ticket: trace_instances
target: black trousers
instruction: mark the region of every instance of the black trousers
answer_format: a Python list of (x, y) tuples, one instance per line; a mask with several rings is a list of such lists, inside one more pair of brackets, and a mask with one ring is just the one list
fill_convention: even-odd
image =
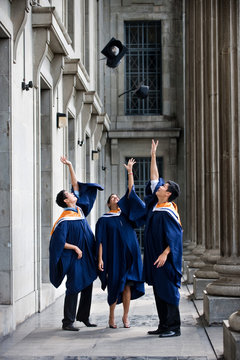
[(164, 301), (158, 296), (155, 288), (153, 286), (154, 295), (158, 314), (159, 320), (159, 324), (158, 328), (164, 330), (168, 331), (169, 330), (175, 331), (180, 330), (181, 322), (180, 318), (179, 307), (175, 305), (171, 304), (168, 303)]
[(64, 327), (70, 324), (71, 324), (75, 321), (75, 317), (78, 321), (86, 321), (89, 319), (91, 304), (92, 294), (92, 290), (93, 284), (92, 284), (87, 287), (81, 291), (80, 299), (77, 313), (77, 317), (76, 314), (78, 295), (78, 293), (74, 294), (67, 294), (66, 292), (64, 303), (64, 317), (62, 321)]

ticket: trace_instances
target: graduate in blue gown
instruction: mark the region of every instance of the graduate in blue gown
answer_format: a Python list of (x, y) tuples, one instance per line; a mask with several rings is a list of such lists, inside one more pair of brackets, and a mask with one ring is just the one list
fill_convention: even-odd
[[(94, 236), (88, 223), (86, 217), (90, 212), (95, 201), (98, 190), (104, 190), (99, 184), (88, 183), (84, 184), (77, 181), (71, 162), (64, 157), (61, 158), (62, 163), (68, 166), (71, 178), (73, 192), (69, 192), (65, 190), (59, 192), (56, 199), (57, 204), (64, 209), (61, 215), (54, 225), (52, 230), (49, 249), (50, 253), (50, 281), (56, 287), (60, 286), (65, 276), (67, 277), (66, 286), (66, 291), (64, 305), (64, 317), (62, 321), (62, 330), (76, 331), (80, 329), (72, 325), (76, 319), (83, 322), (87, 327), (97, 326), (89, 322), (92, 293), (92, 285), (97, 276), (96, 255), (96, 244)], [(77, 316), (76, 315), (77, 301), (79, 292), (81, 292), (81, 296), (78, 309)]]
[(109, 314), (109, 328), (116, 328), (114, 317), (114, 311), (117, 304), (123, 303), (123, 315), (122, 320), (125, 328), (129, 328), (130, 324), (128, 319), (128, 315), (130, 304), (130, 300), (137, 299), (144, 294), (144, 284), (142, 278), (142, 263), (139, 245), (136, 233), (134, 228), (143, 225), (142, 219), (145, 213), (145, 205), (135, 192), (132, 167), (135, 163), (135, 159), (130, 159), (127, 165), (124, 165), (128, 172), (128, 189), (126, 194), (121, 199), (115, 194), (111, 194), (107, 203), (110, 211), (102, 216), (98, 221), (96, 225), (96, 232), (95, 232), (97, 244), (99, 248), (99, 264), (100, 278), (103, 290), (107, 287), (108, 294)]
[(153, 286), (153, 290), (159, 319), (159, 324), (157, 330), (149, 331), (148, 334), (153, 335), (159, 335), (159, 337), (171, 337), (180, 335), (180, 325), (179, 302), (180, 298), (179, 289), (181, 285), (182, 251), (182, 228), (176, 204), (172, 201), (178, 196), (180, 191), (179, 185), (172, 181), (168, 181), (164, 183), (163, 179), (159, 177), (156, 161), (156, 150), (159, 143), (152, 140), (151, 161), (151, 182), (147, 185), (145, 201), (147, 209), (147, 217), (145, 229), (144, 254), (144, 274), (145, 280), (148, 284)]

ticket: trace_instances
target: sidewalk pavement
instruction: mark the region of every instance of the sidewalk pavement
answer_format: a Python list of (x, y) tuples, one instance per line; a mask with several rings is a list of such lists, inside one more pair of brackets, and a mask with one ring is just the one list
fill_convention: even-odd
[(204, 327), (201, 319), (202, 309), (202, 300), (192, 301), (189, 297), (192, 288), (182, 283), (180, 309), (182, 323), (181, 330), (181, 336), (167, 339), (147, 335), (147, 330), (156, 330), (158, 323), (158, 319), (151, 287), (146, 286), (146, 294), (139, 299), (132, 301), (130, 307), (129, 319), (131, 323), (131, 329), (124, 329), (122, 322), (122, 305), (117, 305), (115, 318), (118, 328), (113, 330), (108, 327), (108, 305), (106, 300), (107, 294), (101, 290), (99, 280), (95, 280), (94, 285), (91, 314), (91, 322), (99, 324), (97, 328), (88, 328), (82, 323), (76, 322), (75, 325), (81, 327), (79, 332), (62, 331), (61, 326), (63, 307), (63, 296), (41, 313), (36, 314), (17, 327), (15, 332), (0, 343), (0, 360), (33, 360), (37, 359), (50, 360), (66, 360), (125, 359), (154, 360), (158, 359), (167, 360), (214, 360), (222, 358), (223, 350), (223, 343), (222, 326)]

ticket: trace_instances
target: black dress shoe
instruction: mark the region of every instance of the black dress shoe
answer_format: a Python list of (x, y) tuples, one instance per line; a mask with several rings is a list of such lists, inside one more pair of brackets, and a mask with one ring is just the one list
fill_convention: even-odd
[(161, 333), (160, 333), (159, 337), (162, 338), (167, 338), (171, 337), (180, 336), (181, 334), (180, 330), (175, 330), (177, 331), (165, 331)]
[(84, 321), (82, 320), (78, 320), (84, 323), (86, 325), (84, 326), (91, 327), (97, 327), (97, 325), (95, 324), (90, 323), (89, 320)]
[(148, 334), (151, 335), (157, 335), (161, 334), (164, 330), (160, 328), (157, 329), (152, 331), (148, 331), (147, 335)]
[(62, 328), (63, 330), (72, 331), (79, 331), (79, 328), (75, 327), (71, 324), (67, 325), (64, 326), (63, 324)]

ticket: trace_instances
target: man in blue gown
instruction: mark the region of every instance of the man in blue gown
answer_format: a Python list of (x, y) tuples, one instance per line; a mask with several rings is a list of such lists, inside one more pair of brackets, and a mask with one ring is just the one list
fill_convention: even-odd
[(158, 335), (163, 338), (168, 337), (177, 336), (181, 335), (180, 328), (179, 302), (180, 298), (179, 289), (181, 284), (182, 252), (182, 228), (176, 204), (172, 202), (180, 193), (179, 185), (172, 181), (165, 182), (159, 176), (156, 161), (156, 150), (159, 143), (152, 140), (151, 161), (151, 181), (146, 188), (146, 192), (145, 201), (147, 209), (147, 217), (145, 230), (144, 257), (144, 272), (145, 280), (148, 284), (153, 286), (153, 290), (159, 319), (159, 324), (157, 330), (147, 332), (150, 335)]
[[(71, 163), (64, 156), (60, 160), (69, 167), (71, 177), (73, 193), (63, 190), (58, 193), (56, 199), (57, 204), (65, 209), (54, 225), (52, 230), (49, 249), (50, 253), (50, 281), (56, 287), (60, 286), (66, 274), (67, 277), (64, 307), (64, 317), (62, 321), (62, 330), (77, 331), (80, 330), (73, 325), (75, 318), (89, 327), (96, 325), (89, 322), (92, 293), (92, 285), (97, 276), (96, 261), (96, 249), (94, 236), (88, 223), (85, 217), (89, 214), (95, 201), (98, 190), (104, 190), (99, 184), (85, 184), (77, 182), (76, 176)], [(77, 316), (76, 315), (77, 301), (79, 292), (81, 292), (81, 296), (78, 309)]]

